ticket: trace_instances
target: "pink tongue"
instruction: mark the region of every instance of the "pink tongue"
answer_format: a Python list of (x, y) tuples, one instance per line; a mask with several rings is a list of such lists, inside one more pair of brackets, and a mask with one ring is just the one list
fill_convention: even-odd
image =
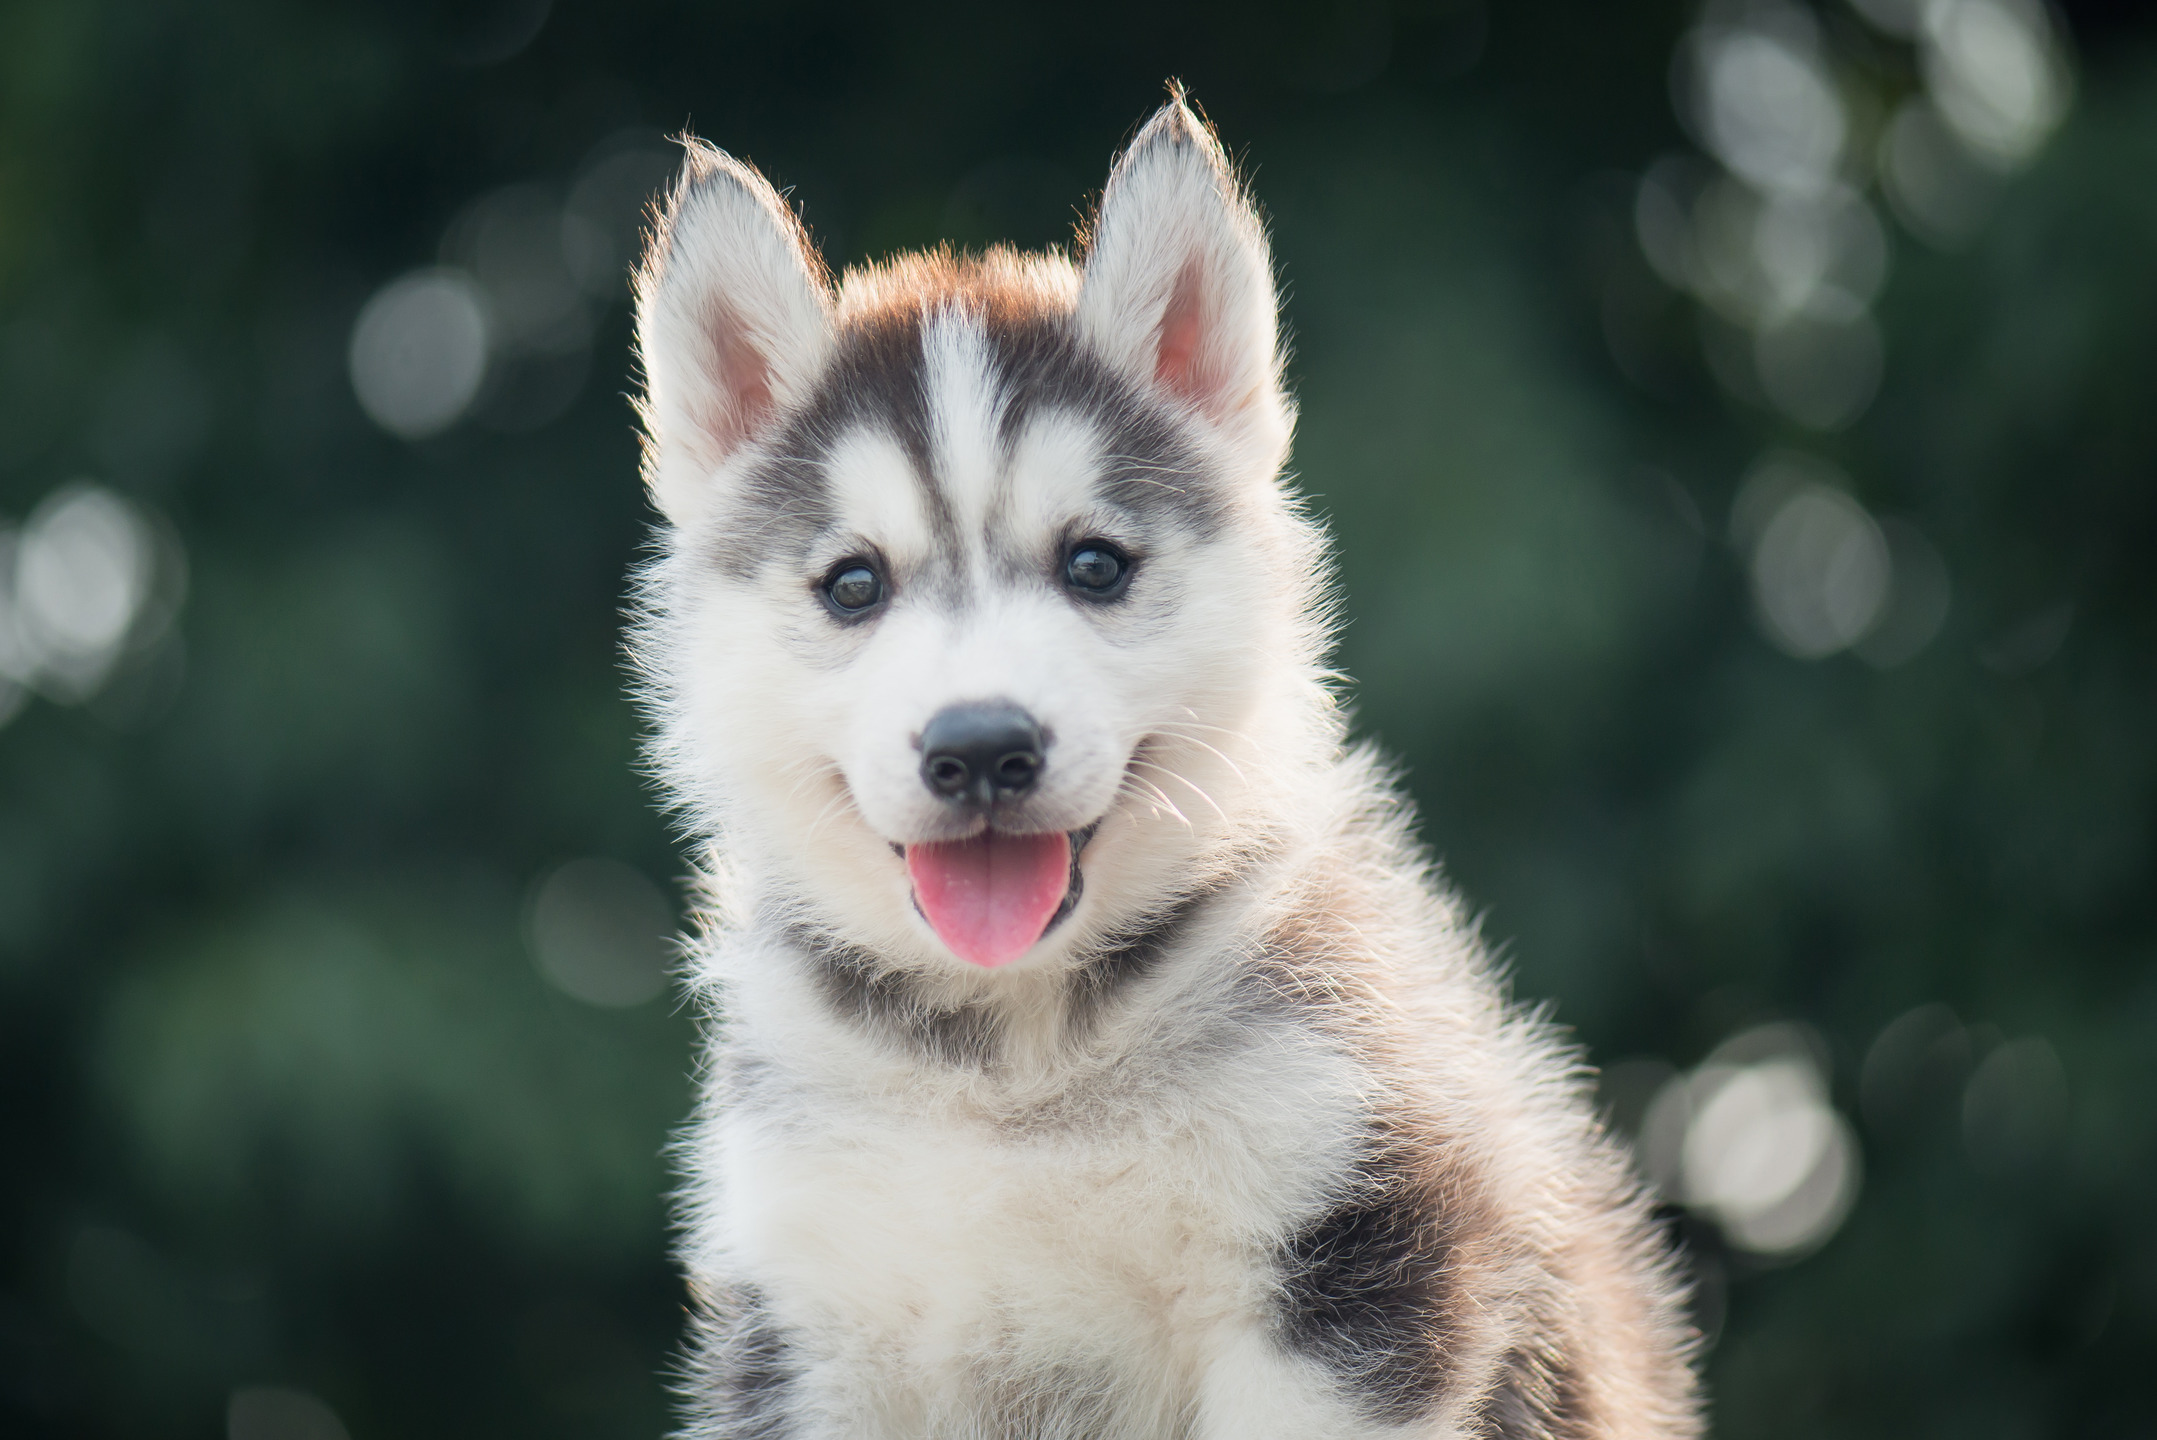
[(906, 859), (917, 903), (936, 932), (959, 958), (984, 967), (1002, 966), (1024, 954), (1039, 938), (1063, 901), (1068, 887), (1070, 863), (1069, 841), (1063, 833), (1020, 835), (986, 832), (970, 840), (914, 844), (906, 849)]

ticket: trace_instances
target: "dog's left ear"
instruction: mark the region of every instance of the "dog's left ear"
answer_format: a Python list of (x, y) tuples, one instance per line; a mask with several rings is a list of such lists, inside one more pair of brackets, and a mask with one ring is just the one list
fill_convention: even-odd
[(700, 141), (688, 139), (682, 174), (661, 206), (636, 286), (638, 347), (647, 383), (641, 411), (648, 437), (646, 475), (655, 502), (676, 525), (685, 523), (707, 506), (720, 471), (805, 396), (829, 357), (833, 337), (832, 298), (824, 266), (785, 199), (754, 169)]
[(1082, 335), (1113, 364), (1193, 411), (1251, 460), (1276, 469), (1284, 457), (1293, 413), (1281, 386), (1277, 304), (1265, 232), (1216, 138), (1177, 93), (1144, 127), (1113, 168), (1089, 240), (1077, 318)]

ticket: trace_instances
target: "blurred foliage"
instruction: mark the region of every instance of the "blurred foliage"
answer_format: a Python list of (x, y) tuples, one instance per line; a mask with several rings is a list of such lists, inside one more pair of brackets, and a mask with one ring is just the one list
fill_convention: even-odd
[[(1166, 75), (1186, 78), (1248, 165), (1276, 228), (1304, 416), (1295, 464), (1337, 529), (1361, 726), (1403, 757), (1432, 841), (1517, 970), (1603, 1064), (1646, 1055), (1687, 1066), (1748, 1023), (1797, 1019), (1826, 1039), (1836, 1103), (1859, 1117), (1866, 1180), (1849, 1222), (1818, 1254), (1777, 1268), (1742, 1259), (1696, 1221), (1717, 1426), (1727, 1436), (2151, 1434), (2138, 1365), (2157, 1350), (2157, 916), (2151, 883), (2157, 727), (2157, 54), (2134, 7), (2069, 9), (2080, 87), (2068, 122), (1966, 248), (1939, 254), (1899, 232), (1878, 312), (1888, 363), (1877, 403), (1841, 434), (1806, 435), (1717, 387), (1677, 298), (1657, 288), (1631, 237), (1632, 178), (1680, 140), (1665, 78), (1691, 8), (1662, 0), (923, 10), (480, 0), (461, 6), (21, 0), (0, 7), (0, 516), (15, 523), (78, 475), (126, 495), (185, 549), (189, 582), (178, 625), (83, 706), (31, 699), (0, 735), (0, 1424), (11, 1436), (220, 1436), (235, 1386), (296, 1386), (326, 1398), (353, 1437), (656, 1435), (682, 1298), (666, 1256), (664, 1143), (689, 1106), (693, 1027), (665, 1003), (599, 1011), (545, 987), (520, 929), (535, 880), (571, 856), (607, 855), (663, 879), (685, 868), (640, 782), (615, 630), (641, 536), (623, 294), (596, 310), (590, 360), (548, 415), (497, 403), (439, 437), (408, 444), (368, 424), (346, 375), (346, 338), (370, 292), (437, 256), (462, 206), (513, 181), (566, 186), (597, 146), (691, 126), (791, 184), (835, 262), (937, 240), (1056, 242)], [(1909, 518), (1945, 555), (1954, 599), (1939, 637), (1898, 668), (1788, 658), (1760, 635), (1726, 522), (1742, 473), (1778, 443), (1833, 459), (1872, 510)], [(2048, 1041), (2066, 1077), (2063, 1125), (1988, 1151), (1964, 1079), (1985, 1047), (2022, 1035)], [(1891, 1021), (1931, 1002), (1966, 1052), (1924, 1051), (1892, 1087), (1866, 1057)], [(1620, 368), (1606, 332), (1614, 295), (1646, 319)], [(255, 1390), (244, 1417), (322, 1412)]]

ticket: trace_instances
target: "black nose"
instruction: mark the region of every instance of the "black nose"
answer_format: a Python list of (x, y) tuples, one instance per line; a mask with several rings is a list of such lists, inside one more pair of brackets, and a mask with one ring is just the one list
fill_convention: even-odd
[(1026, 711), (1008, 703), (954, 705), (935, 715), (922, 734), (922, 776), (926, 785), (940, 797), (983, 809), (997, 801), (1015, 799), (1033, 788), (1043, 765), (1043, 740), (1040, 727)]

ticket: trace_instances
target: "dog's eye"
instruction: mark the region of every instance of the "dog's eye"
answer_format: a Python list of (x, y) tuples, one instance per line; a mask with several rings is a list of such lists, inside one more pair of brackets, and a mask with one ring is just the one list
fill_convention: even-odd
[(1130, 568), (1129, 561), (1121, 552), (1102, 542), (1085, 542), (1074, 548), (1066, 562), (1066, 581), (1072, 589), (1093, 598), (1110, 598), (1121, 592), (1127, 580)]
[(884, 595), (884, 582), (874, 569), (864, 564), (852, 563), (841, 566), (827, 581), (824, 588), (825, 597), (833, 609), (844, 614), (857, 614), (873, 607)]

